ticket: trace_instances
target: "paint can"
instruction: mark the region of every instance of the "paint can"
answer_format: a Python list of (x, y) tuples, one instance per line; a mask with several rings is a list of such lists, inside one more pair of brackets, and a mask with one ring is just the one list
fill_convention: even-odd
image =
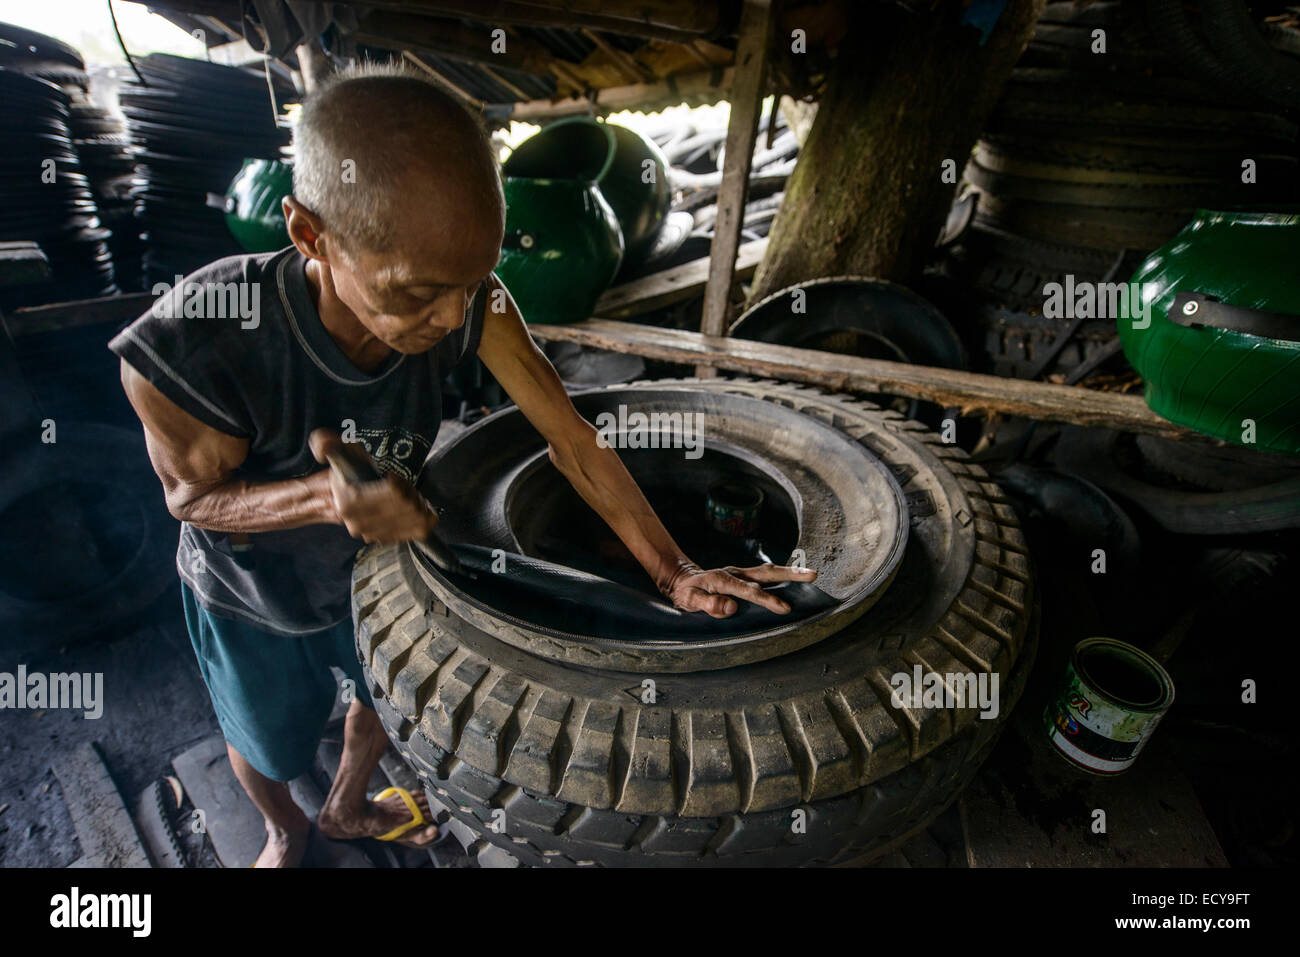
[(712, 528), (725, 535), (742, 538), (752, 538), (757, 534), (764, 495), (761, 489), (745, 480), (737, 478), (728, 478), (714, 484), (708, 489), (706, 502), (707, 518)]
[(1044, 715), (1048, 735), (1055, 749), (1070, 763), (1090, 773), (1105, 775), (1121, 773), (1132, 765), (1175, 698), (1171, 677), (1155, 659), (1136, 647), (1114, 639), (1095, 637), (1080, 642), (1072, 653), (1061, 693), (1048, 706)]

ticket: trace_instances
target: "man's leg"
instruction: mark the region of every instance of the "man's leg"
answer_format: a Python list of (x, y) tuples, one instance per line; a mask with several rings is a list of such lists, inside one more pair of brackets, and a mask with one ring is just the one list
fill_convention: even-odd
[(311, 673), (315, 663), (300, 640), (267, 633), (242, 622), (215, 616), (199, 606), (189, 586), (182, 582), (184, 611), (199, 670), (206, 685), (225, 738), (232, 771), (265, 820), (267, 843), (253, 866), (290, 867), (300, 864), (307, 846), (310, 822), (292, 800), (286, 783), (309, 768), (333, 699), (330, 687), (319, 688)]
[[(318, 827), (327, 836), (338, 840), (382, 835), (410, 820), (411, 816), (404, 803), (396, 796), (377, 802), (367, 801), (366, 792), (370, 778), (388, 746), (388, 738), (376, 713), (363, 705), (359, 699), (353, 699), (345, 721), (343, 753), (338, 771), (318, 818)], [(410, 830), (399, 842), (417, 847), (426, 845), (436, 837), (438, 830), (435, 825)], [(412, 794), (426, 820), (431, 817), (426, 796), (421, 791)]]
[(294, 867), (300, 864), (307, 848), (310, 831), (310, 821), (293, 800), (287, 784), (270, 779), (259, 772), (231, 745), (227, 743), (228, 756), (235, 775), (251, 800), (264, 817), (268, 836), (266, 844), (253, 867)]

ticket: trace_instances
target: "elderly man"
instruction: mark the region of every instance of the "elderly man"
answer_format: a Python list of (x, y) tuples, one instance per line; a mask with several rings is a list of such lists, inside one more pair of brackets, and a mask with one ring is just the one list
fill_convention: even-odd
[[(112, 341), (127, 395), (143, 423), (150, 456), (172, 514), (183, 522), (178, 557), (187, 626), (238, 778), (265, 819), (268, 839), (257, 866), (293, 866), (303, 857), (311, 826), (284, 783), (308, 769), (339, 688), (330, 667), (341, 667), (356, 690), (347, 715), (342, 763), (316, 823), (324, 835), (339, 839), (374, 837), (425, 847), (436, 835), (423, 794), (367, 800), (366, 785), (387, 745), (357, 661), (349, 611), (350, 572), (359, 545), (424, 539), (438, 520), (413, 483), (441, 423), (440, 383), (453, 365), (475, 353), (548, 442), (552, 461), (587, 503), (600, 514), (675, 606), (724, 618), (736, 612), (738, 598), (784, 613), (789, 607), (760, 584), (814, 578), (814, 573), (769, 565), (749, 569), (703, 570), (677, 547), (612, 449), (599, 447), (593, 427), (578, 415), (552, 367), (534, 345), (511, 297), (494, 275), (504, 232), (504, 199), (493, 151), (475, 119), (428, 81), (389, 67), (369, 67), (334, 76), (305, 103), (295, 131), (294, 195), (282, 202), (292, 246), (273, 254), (226, 258), (200, 270)], [(382, 480), (351, 487), (317, 465), (307, 439), (318, 427), (349, 433), (369, 449)], [(208, 284), (240, 284), (257, 302), (256, 321), (198, 316), (185, 306)]]

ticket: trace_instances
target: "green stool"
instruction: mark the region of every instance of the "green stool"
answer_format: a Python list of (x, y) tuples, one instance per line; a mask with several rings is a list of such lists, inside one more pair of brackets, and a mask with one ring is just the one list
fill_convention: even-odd
[(1300, 255), (1300, 213), (1198, 211), (1192, 221), (1169, 242), (1146, 258), (1133, 276), (1150, 311), (1145, 319), (1119, 319), (1118, 334), (1126, 357), (1146, 382), (1146, 404), (1166, 419), (1229, 442), (1300, 456), (1300, 284), (1296, 278)]

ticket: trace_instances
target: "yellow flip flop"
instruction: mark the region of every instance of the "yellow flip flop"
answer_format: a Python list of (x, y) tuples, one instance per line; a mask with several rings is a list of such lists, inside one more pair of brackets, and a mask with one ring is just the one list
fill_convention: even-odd
[(374, 839), (387, 843), (396, 840), (412, 830), (432, 822), (427, 822), (415, 800), (408, 790), (397, 787), (389, 787), (377, 794), (372, 800), (376, 802), (381, 801), (395, 795), (401, 799), (412, 815), (412, 820), (401, 825)]

